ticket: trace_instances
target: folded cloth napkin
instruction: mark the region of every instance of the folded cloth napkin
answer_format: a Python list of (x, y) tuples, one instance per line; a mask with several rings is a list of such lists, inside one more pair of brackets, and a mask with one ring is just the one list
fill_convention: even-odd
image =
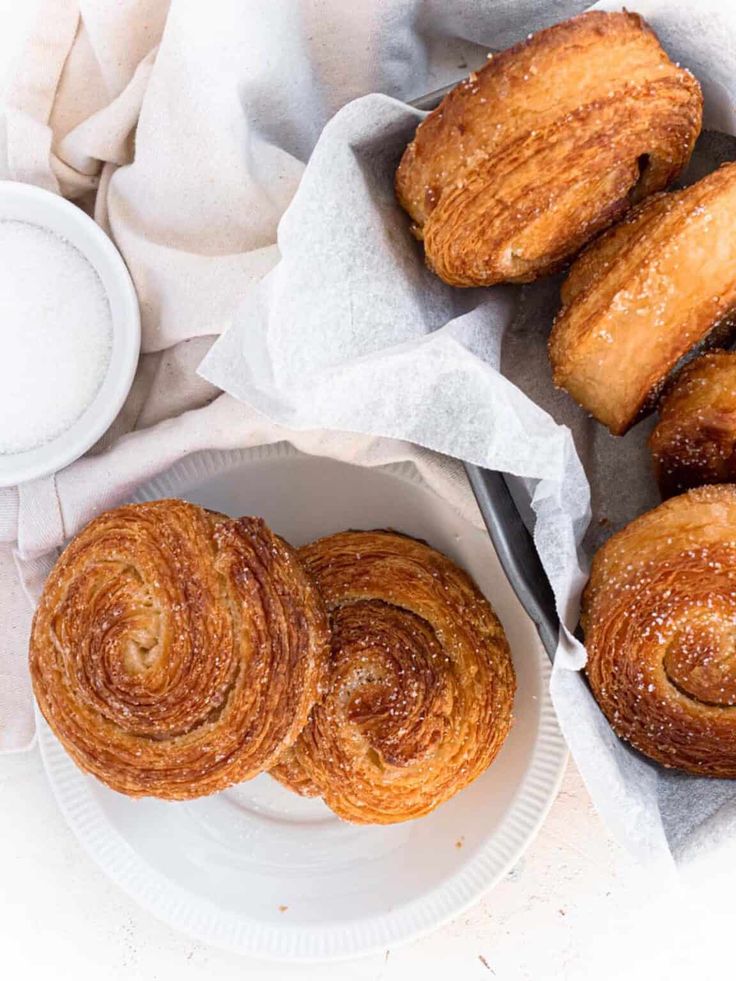
[(240, 298), (275, 265), (277, 226), (298, 185), (314, 145), (326, 121), (351, 99), (375, 90), (408, 100), (457, 79), (488, 47), (508, 45), (526, 31), (581, 7), (581, 2), (550, 5), (538, 0), (492, 2), (396, 0), (379, 4), (346, 4), (338, 0), (218, 0), (213, 5), (194, 0), (40, 0), (35, 21), (0, 105), (0, 178), (30, 182), (71, 198), (89, 211), (116, 242), (132, 273), (141, 306), (144, 351), (131, 395), (114, 426), (89, 455), (57, 475), (0, 492), (0, 750), (20, 749), (32, 743), (34, 728), (26, 652), (32, 605), (59, 546), (97, 512), (126, 498), (139, 484), (188, 453), (205, 448), (245, 446), (288, 439), (304, 450), (371, 465), (412, 458), (432, 486), (478, 524), (481, 520), (459, 464), (401, 441), (321, 432), (292, 432), (233, 400), (194, 372), (215, 336), (226, 327)]

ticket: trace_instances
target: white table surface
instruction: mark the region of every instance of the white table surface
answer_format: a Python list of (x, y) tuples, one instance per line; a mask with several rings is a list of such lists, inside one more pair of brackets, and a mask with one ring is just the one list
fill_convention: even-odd
[(487, 898), (453, 923), (414, 944), (365, 959), (340, 964), (292, 966), (250, 960), (196, 943), (151, 918), (110, 883), (83, 852), (55, 806), (37, 751), (0, 758), (0, 976), (115, 981), (143, 978), (158, 981), (270, 979), (407, 981), (411, 977), (457, 981), (498, 977), (504, 981), (582, 981), (711, 979), (729, 963), (733, 889), (730, 874), (713, 875), (705, 887), (659, 896), (657, 886), (610, 838), (592, 807), (575, 769), (571, 765), (544, 828), (517, 867)]
[[(670, 888), (661, 896), (657, 884), (614, 843), (594, 811), (576, 770), (571, 765), (545, 826), (519, 865), (486, 899), (455, 922), (411, 945), (358, 961), (332, 965), (292, 966), (253, 961), (198, 944), (152, 919), (110, 883), (84, 853), (58, 813), (43, 771), (38, 751), (0, 758), (0, 976), (115, 981), (134, 978), (185, 981), (200, 979), (367, 979), (399, 981), (412, 977), (462, 980), (477, 978), (607, 981), (615, 979), (683, 979), (733, 975), (730, 935), (733, 890), (730, 869), (736, 869), (734, 854), (724, 855), (680, 893)], [(0, 0), (0, 91), (34, 10), (33, 0)]]

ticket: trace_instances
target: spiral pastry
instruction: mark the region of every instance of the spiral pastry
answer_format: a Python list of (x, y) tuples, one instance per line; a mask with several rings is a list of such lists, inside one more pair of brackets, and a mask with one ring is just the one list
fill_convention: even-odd
[(703, 484), (736, 482), (736, 352), (719, 351), (701, 355), (684, 368), (673, 387), (660, 402), (658, 423), (649, 440), (657, 478), (663, 498)]
[(644, 202), (628, 219), (602, 236), (574, 263), (562, 288), (563, 305), (553, 327), (549, 349), (556, 384), (564, 388), (614, 434), (621, 435), (644, 414), (654, 408), (664, 385), (680, 367), (683, 359), (701, 346), (725, 341), (732, 331), (736, 297), (736, 164), (727, 164), (684, 190), (658, 195)]
[(588, 652), (587, 673), (594, 695), (616, 733), (646, 755), (664, 765), (707, 776), (736, 778), (736, 486), (721, 485), (699, 488), (672, 499), (635, 520), (605, 543), (596, 555), (584, 597), (581, 620)]
[(505, 634), (490, 606), (469, 577), (444, 556), (419, 541), (388, 531), (346, 532), (322, 539), (300, 550), (300, 557), (317, 583), (327, 604), (332, 630), (332, 652), (326, 693), (313, 709), (309, 723), (286, 759), (271, 773), (300, 793), (318, 793), (341, 818), (360, 823), (389, 824), (425, 815), (480, 775), (499, 752), (510, 727), (515, 678)]
[(117, 791), (133, 796), (185, 799), (212, 793), (251, 777), (274, 764), (300, 734), (324, 679), (329, 645), (325, 611), (320, 596), (291, 548), (256, 518), (229, 519), (183, 501), (165, 500), (122, 507), (95, 518), (67, 547), (49, 576), (33, 624), (30, 645), (30, 665), (36, 699), (49, 725), (77, 764)]
[(413, 221), (412, 232), (423, 241), (427, 263), (445, 282), (457, 286), (486, 286), (505, 281), (527, 282), (553, 270), (640, 199), (670, 184), (687, 162), (701, 127), (702, 101), (700, 87), (691, 74), (672, 63), (643, 19), (636, 14), (592, 11), (545, 30), (499, 55), (455, 88), (419, 126), (400, 163), (396, 177), (397, 198)]

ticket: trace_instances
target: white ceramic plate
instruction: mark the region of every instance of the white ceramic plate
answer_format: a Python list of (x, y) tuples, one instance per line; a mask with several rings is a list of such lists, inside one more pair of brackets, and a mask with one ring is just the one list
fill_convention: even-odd
[(295, 545), (344, 528), (390, 527), (427, 540), (468, 570), (492, 602), (508, 634), (518, 679), (514, 727), (496, 762), (475, 783), (427, 817), (391, 827), (358, 827), (338, 820), (320, 800), (298, 798), (265, 775), (215, 796), (185, 803), (127, 799), (78, 771), (45, 725), (40, 725), (40, 743), (46, 768), (60, 806), (83, 845), (109, 876), (151, 913), (200, 940), (250, 955), (283, 959), (323, 959), (356, 956), (407, 941), (458, 914), (507, 873), (538, 830), (555, 796), (567, 756), (547, 691), (549, 666), (536, 634), (506, 580), (486, 535), (463, 520), (425, 485), (412, 465), (371, 470), (300, 454), (285, 444), (253, 450), (193, 455), (141, 490), (136, 500), (180, 496), (229, 514), (258, 514)]

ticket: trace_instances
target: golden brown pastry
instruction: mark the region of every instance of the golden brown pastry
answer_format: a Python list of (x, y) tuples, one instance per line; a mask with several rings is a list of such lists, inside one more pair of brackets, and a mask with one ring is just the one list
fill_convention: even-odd
[(556, 384), (564, 388), (615, 435), (623, 434), (638, 418), (654, 407), (663, 386), (684, 356), (700, 344), (720, 342), (731, 331), (736, 289), (736, 164), (728, 164), (684, 190), (659, 195), (644, 202), (629, 218), (603, 235), (574, 263), (562, 288), (563, 305), (551, 333), (549, 349)]
[(659, 422), (649, 438), (657, 478), (663, 497), (668, 497), (688, 489), (705, 484), (736, 482), (736, 352), (718, 351), (701, 355), (684, 368), (673, 387), (659, 403)]
[(324, 678), (328, 649), (328, 630), (322, 599), (291, 548), (258, 518), (229, 519), (181, 501), (165, 500), (123, 507), (95, 518), (66, 548), (49, 577), (34, 620), (30, 645), (30, 665), (37, 702), (50, 727), (78, 765), (117, 791), (133, 796), (185, 799), (212, 793), (251, 777), (274, 764), (301, 732)]
[(694, 76), (672, 63), (643, 19), (636, 14), (594, 11), (561, 23), (500, 54), (448, 94), (437, 109), (422, 122), (402, 158), (395, 180), (399, 201), (412, 218), (414, 234), (423, 241), (427, 263), (447, 283), (457, 286), (486, 286), (505, 281), (527, 282), (553, 270), (637, 201), (669, 184), (686, 164), (701, 126), (702, 95)]
[(423, 816), (467, 785), (489, 766), (504, 742), (510, 727), (515, 678), (505, 634), (490, 606), (469, 577), (444, 556), (419, 541), (389, 531), (346, 532), (319, 540), (299, 550), (300, 557), (320, 588), (331, 618), (332, 654), (326, 694), (314, 708), (306, 728), (286, 758), (272, 773), (289, 787), (302, 793), (319, 793), (338, 816), (353, 822), (386, 824)]
[(699, 488), (672, 499), (640, 517), (609, 539), (596, 555), (584, 595), (581, 619), (588, 653), (587, 674), (596, 699), (617, 734), (657, 762), (695, 774), (736, 778), (736, 486), (719, 485)]

